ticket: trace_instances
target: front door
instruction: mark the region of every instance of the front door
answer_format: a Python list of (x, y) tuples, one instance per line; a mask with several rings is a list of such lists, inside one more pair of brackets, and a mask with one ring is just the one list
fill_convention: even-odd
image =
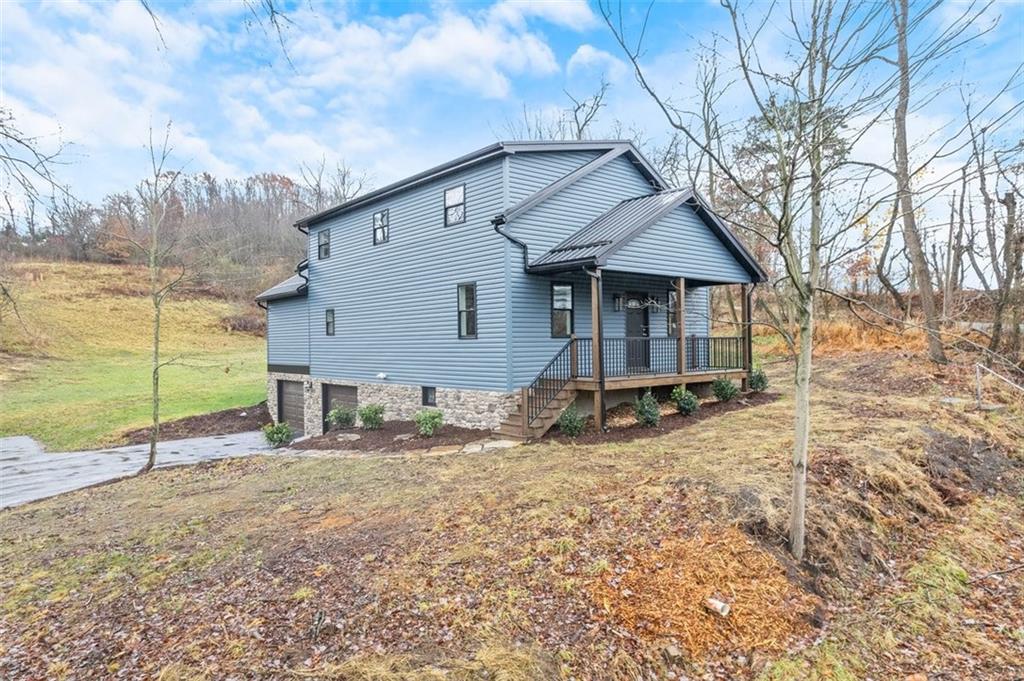
[(632, 373), (648, 372), (650, 368), (649, 325), (649, 309), (645, 303), (647, 297), (641, 294), (629, 293), (626, 297), (627, 372)]

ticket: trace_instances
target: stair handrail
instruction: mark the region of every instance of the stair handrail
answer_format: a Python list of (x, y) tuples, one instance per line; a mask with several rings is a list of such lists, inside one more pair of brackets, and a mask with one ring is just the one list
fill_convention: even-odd
[[(569, 360), (571, 356), (571, 348), (576, 341), (573, 337), (559, 350), (523, 391), (524, 398), (523, 411), (524, 422), (528, 427), (572, 380), (575, 369)], [(542, 384), (543, 380), (549, 383)]]

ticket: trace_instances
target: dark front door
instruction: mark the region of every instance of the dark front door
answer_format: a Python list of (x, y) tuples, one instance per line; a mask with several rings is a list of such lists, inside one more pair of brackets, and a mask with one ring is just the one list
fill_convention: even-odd
[(632, 373), (648, 372), (650, 368), (649, 325), (649, 310), (645, 302), (647, 297), (640, 294), (631, 293), (626, 295), (626, 330), (627, 372)]

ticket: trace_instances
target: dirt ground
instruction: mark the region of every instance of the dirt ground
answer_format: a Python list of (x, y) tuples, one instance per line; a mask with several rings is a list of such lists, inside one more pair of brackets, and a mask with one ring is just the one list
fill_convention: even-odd
[[(160, 441), (206, 436), (223, 435), (258, 430), (272, 420), (266, 406), (266, 401), (248, 407), (228, 409), (210, 413), (173, 420), (160, 424)], [(126, 432), (123, 437), (125, 444), (142, 444), (150, 441), (150, 428), (143, 428)]]
[[(893, 353), (887, 356), (822, 358), (815, 373), (814, 425), (809, 482), (807, 561), (796, 565), (784, 551), (792, 435), (791, 365), (775, 365), (769, 373), (776, 399), (708, 416), (696, 424), (638, 440), (589, 444), (550, 440), (497, 453), (407, 458), (284, 458), (273, 455), (165, 471), (5, 511), (0, 518), (0, 678), (146, 677), (150, 678), (519, 679), (904, 679), (914, 673), (942, 679), (1012, 679), (1024, 675), (1024, 450), (1024, 404), (989, 413), (939, 403), (940, 396), (971, 394), (965, 371), (950, 367), (937, 376), (918, 355)], [(863, 367), (885, 360), (886, 389), (867, 389), (880, 378)], [(726, 618), (706, 609), (708, 596), (732, 605)], [(1002, 400), (994, 386), (986, 399)]]
[[(299, 450), (342, 450), (402, 452), (442, 446), (463, 445), (484, 440), (492, 436), (491, 430), (466, 428), (445, 424), (432, 438), (419, 435), (416, 424), (411, 421), (385, 421), (381, 428), (374, 430), (366, 430), (359, 428), (332, 430), (323, 435), (295, 442), (290, 446)], [(358, 439), (350, 438), (358, 435)]]

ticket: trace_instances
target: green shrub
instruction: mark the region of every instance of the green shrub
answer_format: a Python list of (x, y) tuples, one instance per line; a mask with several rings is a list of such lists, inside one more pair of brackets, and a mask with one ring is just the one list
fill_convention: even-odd
[(374, 430), (379, 429), (383, 426), (384, 418), (384, 406), (379, 404), (368, 404), (358, 409), (358, 414), (362, 429), (367, 430)]
[(351, 428), (355, 425), (357, 413), (355, 408), (344, 406), (340, 406), (329, 411), (327, 415), (327, 420), (332, 428), (344, 429)]
[(646, 427), (650, 427), (657, 426), (660, 421), (660, 405), (649, 390), (643, 396), (635, 401), (634, 410), (636, 419), (639, 424)]
[(731, 380), (724, 378), (720, 378), (713, 381), (712, 386), (712, 391), (716, 398), (721, 402), (727, 402), (734, 398), (738, 395), (739, 391), (735, 384)]
[(293, 438), (294, 432), (290, 425), (283, 422), (273, 424), (268, 424), (263, 427), (263, 431), (266, 441), (273, 447), (280, 447), (290, 443)]
[(768, 380), (765, 372), (761, 369), (756, 369), (751, 372), (748, 384), (750, 389), (754, 392), (762, 392), (768, 388)]
[(417, 412), (414, 416), (413, 419), (417, 426), (419, 434), (426, 437), (433, 437), (443, 424), (443, 412), (438, 409), (428, 409)]
[(699, 409), (699, 401), (697, 395), (680, 385), (673, 388), (670, 398), (675, 404), (679, 413), (683, 415), (689, 415), (695, 412)]
[(584, 416), (580, 414), (575, 404), (571, 404), (562, 412), (557, 421), (560, 432), (572, 438), (578, 437), (583, 432), (586, 420)]

